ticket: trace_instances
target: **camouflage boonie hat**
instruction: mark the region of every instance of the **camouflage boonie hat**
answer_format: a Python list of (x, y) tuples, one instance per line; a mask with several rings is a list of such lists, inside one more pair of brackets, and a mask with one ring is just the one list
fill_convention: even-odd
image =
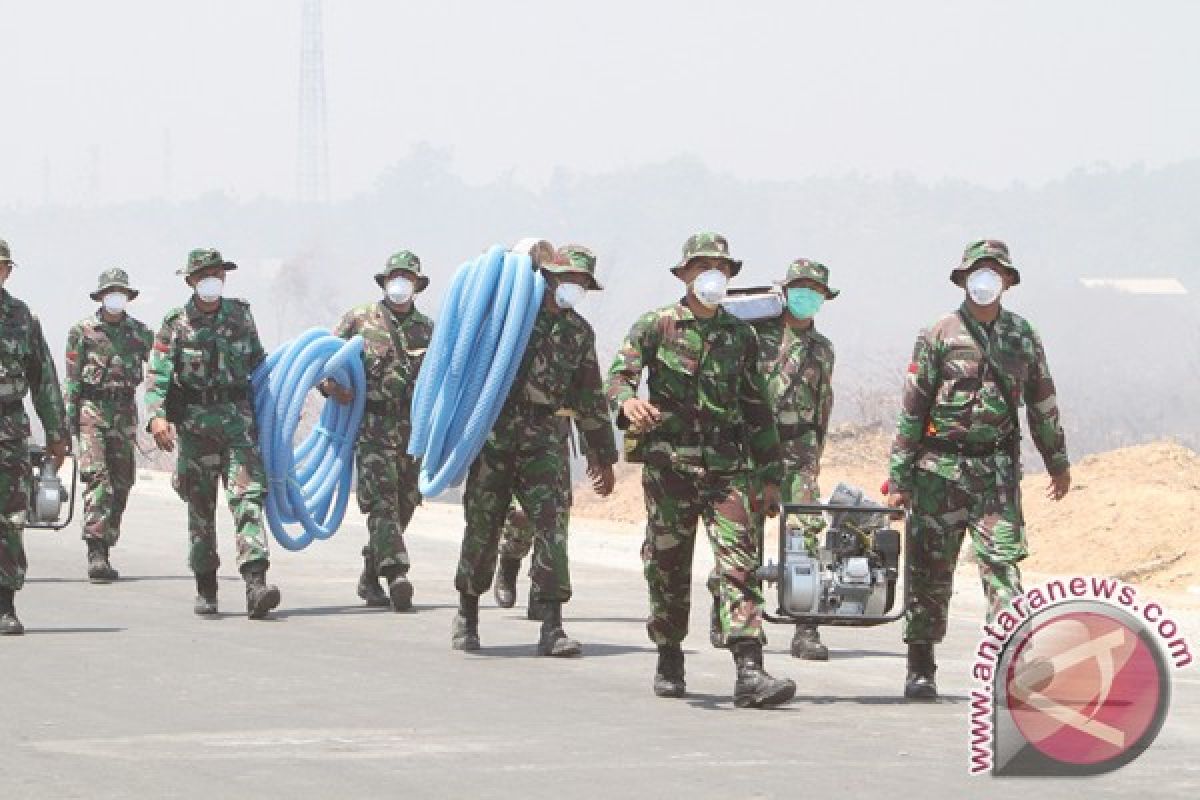
[(90, 294), (92, 300), (99, 301), (106, 292), (111, 289), (119, 289), (128, 294), (130, 299), (134, 299), (139, 295), (139, 291), (134, 289), (130, 286), (128, 273), (124, 270), (119, 268), (112, 268), (101, 273), (98, 280), (98, 288)]
[(11, 256), (11, 251), (7, 241), (0, 239), (0, 263), (6, 263), (12, 266), (16, 265)]
[(829, 268), (818, 262), (801, 258), (793, 261), (789, 266), (783, 286), (799, 280), (809, 280), (821, 285), (828, 299), (834, 299), (840, 294), (840, 290), (832, 289), (828, 284)]
[(415, 278), (415, 292), (422, 292), (429, 285), (429, 278), (421, 273), (421, 263), (418, 256), (409, 250), (401, 250), (389, 257), (383, 269), (375, 274), (375, 280), (380, 287), (384, 288), (390, 275), (397, 271), (403, 271), (411, 273)]
[(951, 281), (958, 286), (963, 286), (966, 273), (979, 261), (985, 259), (993, 259), (1008, 271), (1012, 279), (1011, 283), (1015, 286), (1020, 283), (1020, 273), (1012, 264), (1008, 248), (1004, 241), (983, 239), (973, 242), (966, 247), (959, 267), (953, 270), (950, 276)]
[(681, 261), (670, 269), (678, 277), (679, 271), (683, 268), (693, 259), (701, 257), (713, 257), (723, 259), (731, 264), (731, 278), (739, 273), (742, 266), (742, 262), (731, 257), (727, 240), (723, 235), (713, 232), (702, 232), (691, 235), (683, 246), (683, 255)]
[(579, 274), (584, 275), (589, 279), (586, 288), (592, 290), (602, 290), (603, 286), (595, 279), (595, 272), (597, 261), (596, 256), (585, 246), (572, 244), (559, 247), (552, 261), (541, 265), (542, 270), (555, 274)]
[(228, 271), (237, 269), (237, 265), (232, 262), (225, 261), (218, 250), (205, 248), (190, 250), (186, 265), (176, 271), (176, 274), (188, 277), (204, 269), (215, 267), (221, 267)]

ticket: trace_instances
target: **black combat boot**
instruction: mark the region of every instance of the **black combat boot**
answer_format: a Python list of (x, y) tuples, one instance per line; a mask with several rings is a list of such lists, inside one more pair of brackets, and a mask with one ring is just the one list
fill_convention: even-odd
[(478, 596), (460, 592), (459, 597), (459, 610), (454, 619), (452, 629), (452, 649), (471, 652), (479, 650), (481, 646), (478, 631)]
[(14, 604), (14, 590), (7, 588), (0, 588), (0, 635), (20, 635), (24, 633), (24, 628), (16, 614)]
[(413, 586), (399, 566), (394, 565), (382, 568), (381, 572), (388, 586), (389, 603), (395, 612), (412, 611)]
[(582, 647), (581, 643), (567, 636), (563, 628), (562, 619), (562, 604), (557, 600), (551, 600), (543, 603), (546, 613), (543, 619), (537, 650), (538, 655), (544, 656), (567, 657), (574, 657), (582, 654)]
[(498, 562), (494, 588), (494, 595), (497, 605), (502, 608), (511, 608), (515, 605), (516, 595), (516, 583), (520, 568), (521, 560), (502, 556)]
[(804, 660), (823, 661), (829, 661), (829, 649), (821, 642), (817, 625), (797, 624), (791, 645), (791, 653), (793, 657)]
[(216, 570), (205, 573), (197, 573), (195, 577), (196, 581), (197, 593), (194, 606), (194, 613), (203, 616), (213, 616), (218, 613), (217, 598), (217, 581)]
[(761, 640), (753, 638), (741, 638), (730, 641), (731, 648), (736, 666), (737, 674), (734, 692), (734, 703), (737, 708), (764, 708), (786, 703), (794, 697), (796, 688), (795, 683), (789, 679), (775, 679), (763, 669), (763, 653)]
[(108, 557), (108, 546), (106, 542), (100, 539), (92, 538), (86, 538), (88, 552), (88, 576), (91, 583), (104, 584), (117, 580), (118, 572), (110, 565)]
[(358, 582), (357, 591), (358, 596), (363, 599), (368, 607), (387, 607), (390, 603), (388, 596), (379, 585), (378, 571), (371, 550), (368, 545), (362, 551), (364, 566)]
[(684, 672), (684, 654), (679, 644), (658, 645), (658, 658), (653, 685), (655, 695), (666, 698), (682, 698), (686, 692)]
[(907, 674), (904, 691), (904, 698), (918, 700), (937, 700), (938, 694), (935, 680), (936, 666), (934, 655), (934, 645), (930, 643), (908, 643)]
[(266, 563), (261, 561), (245, 565), (242, 570), (246, 585), (246, 600), (248, 617), (255, 620), (264, 619), (270, 611), (279, 605), (281, 598), (281, 593), (277, 586), (267, 584), (265, 577), (267, 569)]

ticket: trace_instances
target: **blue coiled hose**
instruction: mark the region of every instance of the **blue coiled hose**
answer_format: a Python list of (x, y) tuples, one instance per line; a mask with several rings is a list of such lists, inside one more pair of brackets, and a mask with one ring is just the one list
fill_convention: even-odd
[[(280, 545), (291, 551), (303, 549), (315, 539), (328, 539), (337, 529), (343, 520), (352, 485), (354, 447), (365, 405), (365, 377), (361, 356), (364, 344), (360, 335), (346, 341), (314, 327), (270, 355), (252, 376), (259, 440), (269, 485), (266, 500), (266, 516), (273, 535)], [(297, 448), (294, 443), (305, 399), (313, 388), (328, 376), (354, 391), (354, 402), (346, 406), (327, 399), (318, 424)], [(302, 531), (293, 537), (286, 526), (299, 523)]]
[(545, 289), (545, 282), (528, 255), (508, 252), (498, 245), (460, 267), (443, 302), (441, 314), (415, 387), (412, 409), (413, 426), (408, 453), (422, 459), (418, 490), (431, 497), (461, 483), (500, 413), (521, 362)]

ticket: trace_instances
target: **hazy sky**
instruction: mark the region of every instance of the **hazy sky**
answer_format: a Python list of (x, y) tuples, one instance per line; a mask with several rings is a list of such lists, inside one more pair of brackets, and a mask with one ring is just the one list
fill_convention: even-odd
[[(1200, 157), (1200, 49), (1195, 44), (1200, 2), (1035, 1), (1017, 2), (777, 2), (496, 0), (403, 2), (325, 0), (324, 9), (332, 184), (335, 200), (366, 189), (384, 168), (422, 141), (452, 150), (456, 169), (471, 182), (511, 173), (522, 182), (538, 186), (558, 167), (592, 173), (690, 154), (719, 170), (750, 178), (793, 178), (854, 172), (875, 176), (908, 173), (923, 179), (957, 177), (997, 187), (1018, 180), (1037, 184), (1093, 162), (1156, 165)], [(295, 195), (300, 0), (0, 0), (2, 40), (0, 154), (1, 204), (74, 203), (110, 202), (167, 195), (177, 199), (219, 189), (244, 198)]]

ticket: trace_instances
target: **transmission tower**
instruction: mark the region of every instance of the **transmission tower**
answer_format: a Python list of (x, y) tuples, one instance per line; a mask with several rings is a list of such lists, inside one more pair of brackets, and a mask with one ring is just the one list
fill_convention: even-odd
[(297, 199), (303, 203), (326, 203), (329, 197), (327, 121), (324, 71), (321, 0), (302, 0), (302, 29), (299, 106), (299, 130), (297, 160)]

